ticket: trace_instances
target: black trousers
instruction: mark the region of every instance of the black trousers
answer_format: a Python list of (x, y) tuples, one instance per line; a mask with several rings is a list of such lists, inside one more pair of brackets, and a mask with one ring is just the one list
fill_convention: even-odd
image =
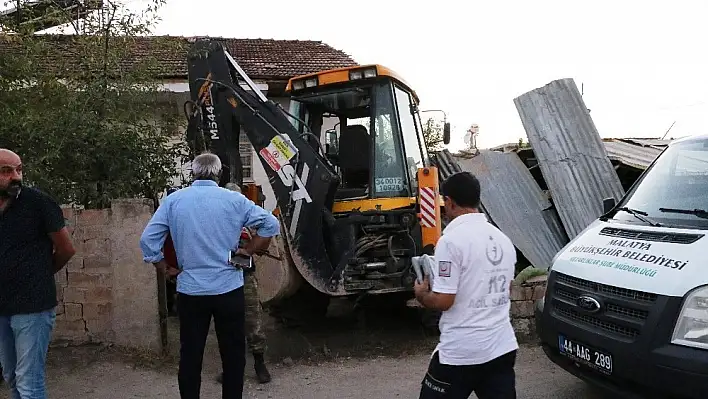
[(474, 391), (479, 399), (516, 399), (515, 378), (515, 373), (514, 369), (516, 357), (516, 351), (512, 351), (484, 364), (476, 365), (457, 366), (440, 364), (438, 352), (434, 354), (422, 383), (419, 399), (435, 399), (439, 398), (454, 399), (468, 399)]
[(244, 289), (241, 287), (225, 294), (212, 296), (191, 296), (180, 293), (178, 297), (178, 308), (180, 324), (180, 357), (178, 377), (181, 399), (200, 399), (201, 377), (204, 351), (212, 317), (213, 315), (222, 364), (223, 375), (222, 394), (223, 399), (242, 399), (245, 362), (245, 312)]

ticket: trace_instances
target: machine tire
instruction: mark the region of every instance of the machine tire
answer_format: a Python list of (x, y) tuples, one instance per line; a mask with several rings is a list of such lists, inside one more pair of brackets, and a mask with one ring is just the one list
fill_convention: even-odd
[(423, 327), (426, 331), (436, 335), (440, 334), (439, 327), (439, 323), (442, 312), (437, 310), (425, 309), (421, 309), (420, 312), (421, 323)]
[(268, 306), (270, 315), (274, 317), (287, 327), (300, 327), (323, 321), (326, 317), (330, 299), (330, 297), (318, 291), (307, 284), (303, 284), (297, 292), (292, 296), (286, 299), (280, 301), (276, 304), (272, 304)]

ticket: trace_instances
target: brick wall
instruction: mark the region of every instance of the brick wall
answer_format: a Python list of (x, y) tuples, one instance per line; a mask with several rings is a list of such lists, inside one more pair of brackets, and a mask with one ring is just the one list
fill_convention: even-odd
[(65, 268), (56, 275), (58, 301), (56, 326), (53, 336), (53, 344), (110, 343), (153, 350), (160, 350), (160, 337), (156, 279), (153, 266), (143, 263), (139, 245), (139, 236), (152, 214), (153, 207), (150, 200), (115, 200), (110, 209), (98, 210), (77, 210), (64, 207), (64, 213), (77, 252)]
[(518, 337), (522, 340), (532, 340), (536, 336), (534, 313), (534, 302), (538, 299), (545, 297), (547, 276), (539, 276), (530, 279), (519, 285), (516, 284), (512, 285), (511, 300), (511, 309), (512, 323), (516, 332)]

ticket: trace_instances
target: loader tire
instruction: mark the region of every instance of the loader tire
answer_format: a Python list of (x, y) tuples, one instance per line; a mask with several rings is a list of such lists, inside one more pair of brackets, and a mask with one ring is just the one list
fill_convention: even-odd
[(287, 327), (295, 328), (302, 327), (322, 322), (326, 317), (330, 297), (321, 293), (308, 285), (303, 285), (294, 295), (273, 305), (269, 306), (269, 313)]
[(421, 309), (420, 312), (421, 323), (424, 329), (428, 332), (435, 335), (440, 335), (439, 327), (439, 323), (442, 312), (437, 310), (425, 309)]

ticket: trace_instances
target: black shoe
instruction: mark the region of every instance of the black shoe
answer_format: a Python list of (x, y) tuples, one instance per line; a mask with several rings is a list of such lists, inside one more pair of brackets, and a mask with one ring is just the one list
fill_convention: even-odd
[(267, 383), (271, 381), (271, 377), (265, 365), (264, 358), (262, 354), (254, 354), (254, 367), (258, 381), (262, 384)]
[(220, 384), (223, 384), (223, 372), (221, 373), (216, 377), (216, 381)]

